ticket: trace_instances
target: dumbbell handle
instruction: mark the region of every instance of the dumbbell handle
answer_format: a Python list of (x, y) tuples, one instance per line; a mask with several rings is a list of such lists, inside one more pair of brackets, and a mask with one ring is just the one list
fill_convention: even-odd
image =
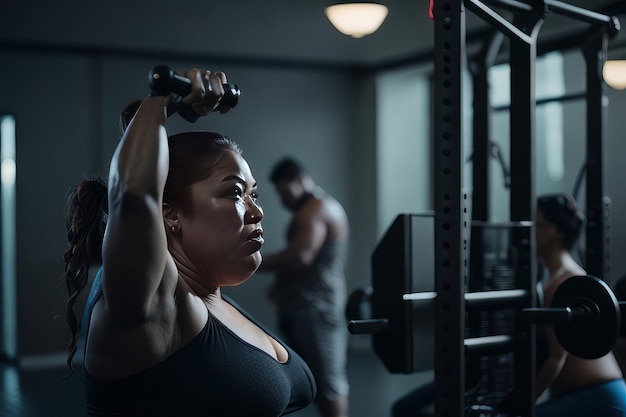
[[(191, 80), (183, 76), (176, 73), (165, 65), (160, 65), (155, 67), (150, 71), (148, 79), (150, 90), (154, 93), (167, 95), (165, 94), (173, 93), (181, 97), (188, 95), (191, 91)], [(224, 95), (221, 102), (233, 108), (237, 105), (240, 94), (240, 90), (235, 84), (229, 83), (223, 84), (224, 91)], [(191, 122), (195, 122), (199, 118), (198, 114), (189, 109), (184, 109), (178, 112), (187, 120)]]

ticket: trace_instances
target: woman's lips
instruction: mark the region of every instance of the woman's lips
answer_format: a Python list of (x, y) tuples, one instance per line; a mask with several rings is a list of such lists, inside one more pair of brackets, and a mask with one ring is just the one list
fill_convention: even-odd
[(263, 230), (259, 228), (249, 234), (243, 246), (244, 249), (247, 254), (251, 254), (260, 250), (264, 243)]
[(247, 237), (247, 241), (256, 241), (262, 244), (264, 243), (263, 232), (264, 231), (260, 228), (259, 228), (254, 231)]

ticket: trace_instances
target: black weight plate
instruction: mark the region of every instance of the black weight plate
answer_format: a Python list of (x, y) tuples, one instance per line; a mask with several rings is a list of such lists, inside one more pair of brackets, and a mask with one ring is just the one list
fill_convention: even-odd
[[(593, 276), (577, 276), (568, 279), (557, 288), (551, 304), (551, 308), (564, 308), (568, 307), (572, 309), (572, 317), (569, 323), (564, 325), (555, 325), (554, 330), (561, 346), (571, 354), (584, 359), (595, 359), (605, 355), (611, 351), (618, 338), (621, 320), (619, 304), (613, 293), (605, 282)], [(590, 313), (581, 314), (583, 308), (589, 309)]]

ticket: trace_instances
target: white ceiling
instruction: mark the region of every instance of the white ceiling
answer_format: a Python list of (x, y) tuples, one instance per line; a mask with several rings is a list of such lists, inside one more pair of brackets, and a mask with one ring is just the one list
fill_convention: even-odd
[[(72, 50), (103, 50), (117, 53), (174, 54), (184, 57), (231, 58), (239, 60), (265, 61), (288, 64), (345, 66), (350, 65), (377, 65), (396, 62), (430, 53), (433, 48), (434, 23), (428, 18), (428, 0), (383, 0), (389, 8), (389, 16), (376, 33), (361, 39), (354, 39), (341, 34), (333, 28), (323, 13), (324, 6), (332, 2), (321, 0), (224, 0), (220, 2), (192, 0), (100, 0), (14, 1), (4, 0), (0, 6), (0, 47), (61, 48)], [(540, 36), (568, 31), (585, 25), (575, 20), (552, 13), (547, 15)], [(621, 13), (625, 12), (626, 0), (566, 0), (564, 3), (591, 10), (604, 11), (606, 6), (621, 6)], [(490, 26), (467, 11), (467, 34)]]

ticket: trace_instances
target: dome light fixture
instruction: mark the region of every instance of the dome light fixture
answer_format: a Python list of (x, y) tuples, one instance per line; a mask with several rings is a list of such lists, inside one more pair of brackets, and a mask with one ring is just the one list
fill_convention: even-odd
[(344, 34), (356, 38), (361, 38), (374, 32), (379, 28), (385, 19), (388, 13), (388, 8), (382, 4), (374, 3), (342, 3), (329, 6), (325, 10), (326, 15), (335, 28)]
[(603, 68), (603, 77), (606, 84), (613, 88), (617, 90), (622, 90), (626, 89), (626, 60), (622, 59), (614, 59), (605, 61)]

